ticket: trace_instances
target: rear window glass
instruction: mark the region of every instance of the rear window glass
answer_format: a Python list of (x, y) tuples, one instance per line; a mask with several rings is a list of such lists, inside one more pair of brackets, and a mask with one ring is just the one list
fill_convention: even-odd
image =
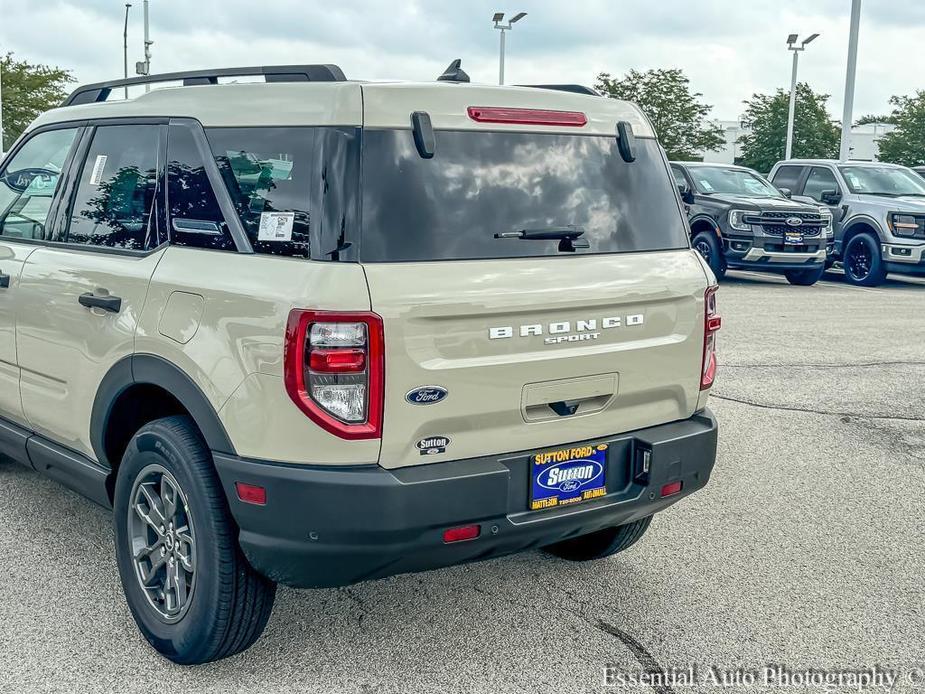
[(212, 128), (205, 131), (224, 182), (255, 252), (302, 256), (309, 256), (310, 222), (309, 205), (312, 185), (314, 130), (310, 128)]
[[(688, 244), (685, 223), (678, 206), (673, 186), (655, 139), (637, 138), (637, 159), (629, 164), (619, 154), (616, 137), (550, 134), (437, 131), (435, 156), (430, 160), (419, 157), (410, 130), (366, 130), (363, 145), (362, 234), (360, 256), (363, 261), (413, 261), (498, 258), (631, 252), (686, 248)], [(582, 228), (590, 247), (571, 253), (558, 251), (559, 241), (493, 237), (497, 233), (568, 227)]]

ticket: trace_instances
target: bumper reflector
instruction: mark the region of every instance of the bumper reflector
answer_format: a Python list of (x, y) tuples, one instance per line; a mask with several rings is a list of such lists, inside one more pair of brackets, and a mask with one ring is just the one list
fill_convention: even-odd
[(683, 486), (683, 482), (679, 480), (679, 481), (672, 482), (665, 485), (661, 488), (661, 497), (663, 498), (674, 495), (680, 492)]
[(450, 543), (475, 539), (480, 535), (480, 525), (468, 525), (445, 530), (443, 534), (443, 539), (444, 543)]
[(259, 486), (236, 481), (235, 486), (237, 495), (240, 501), (250, 504), (259, 505), (266, 505), (267, 499), (266, 488)]

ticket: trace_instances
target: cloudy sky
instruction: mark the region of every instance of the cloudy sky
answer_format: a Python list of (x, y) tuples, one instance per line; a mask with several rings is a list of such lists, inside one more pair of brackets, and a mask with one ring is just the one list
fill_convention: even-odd
[[(507, 83), (572, 82), (591, 84), (601, 70), (620, 75), (630, 68), (682, 67), (719, 119), (737, 119), (743, 98), (789, 85), (791, 57), (784, 47), (787, 33), (822, 34), (801, 57), (800, 77), (831, 96), (830, 111), (840, 118), (844, 85), (850, 0), (486, 0), (427, 1), (343, 0), (334, 3), (309, 0), (150, 0), (154, 72), (218, 66), (336, 62), (350, 78), (432, 80), (453, 58), (460, 57), (474, 81), (496, 82), (498, 35), (489, 22), (494, 11), (530, 13), (508, 37)], [(0, 0), (0, 52), (12, 51), (21, 58), (70, 68), (81, 83), (121, 76), (124, 0)], [(863, 0), (855, 115), (886, 112), (888, 97), (925, 87), (925, 0)], [(142, 58), (142, 0), (133, 0), (130, 33), (130, 65)]]

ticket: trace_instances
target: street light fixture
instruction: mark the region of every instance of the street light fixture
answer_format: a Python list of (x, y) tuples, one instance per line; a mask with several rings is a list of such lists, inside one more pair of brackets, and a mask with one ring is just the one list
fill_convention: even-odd
[(513, 24), (524, 18), (528, 14), (525, 12), (519, 12), (509, 20), (507, 24), (503, 24), (504, 12), (495, 12), (492, 19), (495, 28), (501, 31), (500, 40), (499, 73), (499, 85), (504, 85), (505, 53), (505, 32), (512, 29)]
[(805, 49), (807, 45), (817, 38), (820, 34), (814, 33), (802, 41), (799, 46), (796, 45), (798, 38), (798, 34), (788, 34), (787, 41), (788, 50), (793, 52), (792, 74), (788, 118), (785, 154), (785, 159), (791, 159), (792, 151), (795, 111), (795, 103), (797, 82), (798, 60), (799, 53)]

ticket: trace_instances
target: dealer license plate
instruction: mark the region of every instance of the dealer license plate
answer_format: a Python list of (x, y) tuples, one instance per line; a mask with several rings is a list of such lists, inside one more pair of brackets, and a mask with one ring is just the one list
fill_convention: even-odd
[(607, 444), (578, 446), (533, 454), (530, 458), (530, 509), (535, 510), (552, 508), (583, 502), (606, 495)]

